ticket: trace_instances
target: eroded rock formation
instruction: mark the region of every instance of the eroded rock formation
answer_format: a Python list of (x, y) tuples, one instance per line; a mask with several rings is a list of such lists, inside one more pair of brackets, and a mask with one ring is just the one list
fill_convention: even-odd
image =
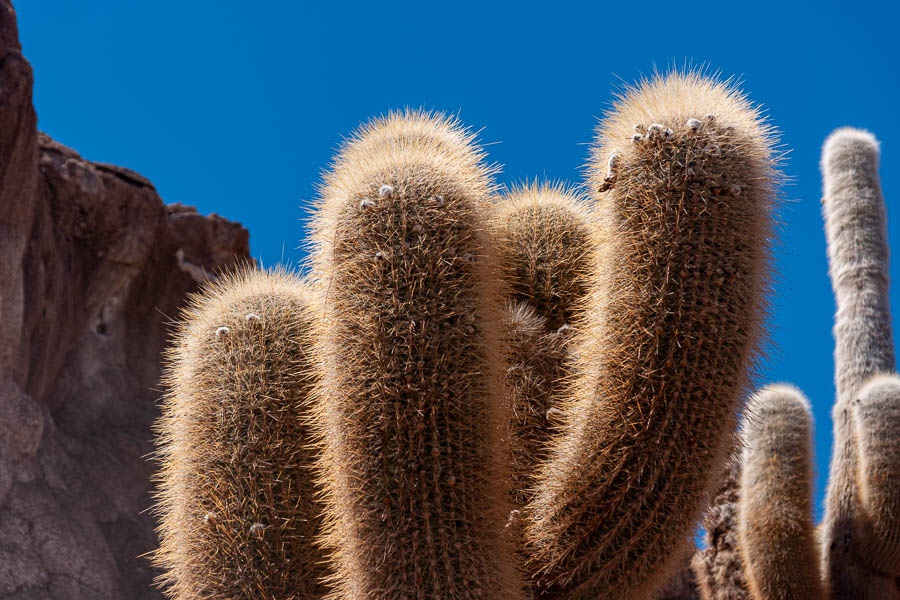
[(37, 131), (31, 97), (32, 73), (19, 45), (14, 11), (9, 0), (0, 0), (0, 599), (144, 599), (161, 597), (150, 585), (154, 575), (147, 560), (139, 556), (155, 548), (154, 520), (148, 513), (154, 465), (146, 457), (153, 450), (151, 425), (158, 412), (160, 355), (183, 300), (206, 277), (248, 258), (248, 231), (215, 215), (205, 217), (185, 205), (165, 205), (150, 182), (128, 169), (88, 161)]

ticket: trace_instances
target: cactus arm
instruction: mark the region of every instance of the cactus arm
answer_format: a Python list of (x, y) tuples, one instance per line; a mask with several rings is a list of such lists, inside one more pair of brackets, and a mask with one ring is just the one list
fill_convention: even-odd
[(250, 270), (222, 277), (191, 301), (167, 358), (162, 416), (156, 426), (161, 469), (158, 479), (157, 511), (161, 546), (155, 556), (167, 594), (176, 599), (253, 597), (265, 599), (288, 598), (317, 600), (327, 593), (325, 555), (314, 543), (321, 525), (321, 506), (315, 498), (311, 426), (303, 416), (309, 414), (312, 368), (306, 337), (310, 334), (309, 291), (304, 282), (282, 271), (269, 272)]
[(855, 541), (861, 516), (857, 439), (853, 423), (852, 402), (865, 380), (875, 374), (895, 370), (888, 292), (888, 252), (884, 202), (878, 178), (879, 144), (869, 132), (844, 127), (833, 132), (825, 142), (821, 164), (824, 184), (823, 211), (828, 248), (829, 270), (837, 307), (834, 324), (836, 401), (832, 413), (834, 428), (834, 447), (827, 490), (822, 535), (823, 575), (834, 599), (900, 598), (893, 579), (877, 572), (858, 551)]
[(793, 386), (771, 385), (752, 396), (742, 427), (743, 459), (738, 516), (738, 535), (744, 568), (751, 596), (756, 600), (818, 600), (825, 597), (819, 569), (819, 556), (812, 517), (813, 508), (812, 493), (813, 488), (812, 419), (808, 400)]
[(875, 376), (862, 387), (851, 408), (859, 467), (858, 479), (860, 518), (856, 523), (856, 541), (861, 555), (867, 557), (869, 563), (881, 572), (900, 577), (900, 378), (895, 374)]
[(548, 464), (541, 471), (527, 529), (534, 568), (545, 587), (563, 590), (568, 598), (639, 598), (653, 594), (671, 577), (727, 456), (762, 324), (774, 182), (771, 130), (737, 90), (693, 73), (658, 77), (627, 93), (601, 126), (590, 169), (599, 214), (597, 270), (589, 292), (591, 303), (584, 330), (575, 333), (572, 392), (563, 399), (564, 433), (555, 440)]

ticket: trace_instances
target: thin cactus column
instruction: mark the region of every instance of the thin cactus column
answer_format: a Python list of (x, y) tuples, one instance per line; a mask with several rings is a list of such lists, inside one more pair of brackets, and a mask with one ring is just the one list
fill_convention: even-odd
[(746, 600), (750, 599), (738, 541), (738, 511), (742, 465), (742, 457), (739, 450), (727, 462), (720, 486), (704, 518), (706, 548), (697, 551), (692, 558), (692, 567), (696, 576), (697, 586), (702, 600)]
[(852, 412), (852, 403), (864, 382), (873, 375), (895, 370), (895, 363), (888, 293), (888, 251), (884, 204), (878, 177), (879, 144), (869, 132), (845, 128), (834, 131), (825, 142), (821, 164), (824, 182), (823, 210), (828, 247), (829, 269), (837, 306), (834, 325), (836, 402), (832, 412), (834, 424), (834, 449), (826, 498), (822, 537), (823, 576), (835, 600), (900, 598), (894, 579), (879, 573), (860, 555), (854, 523), (863, 517), (858, 486), (859, 464)]

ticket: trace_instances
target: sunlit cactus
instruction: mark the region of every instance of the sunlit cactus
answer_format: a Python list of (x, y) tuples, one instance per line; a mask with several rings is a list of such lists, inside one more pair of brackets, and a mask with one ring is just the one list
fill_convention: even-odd
[(327, 528), (325, 542), (333, 553), (335, 598), (372, 599), (429, 598), (519, 598), (522, 590), (513, 550), (502, 533), (507, 517), (509, 463), (503, 383), (504, 364), (501, 349), (502, 295), (489, 228), (494, 182), (472, 135), (453, 120), (423, 112), (407, 112), (368, 123), (344, 145), (325, 178), (313, 231), (313, 264), (317, 290), (315, 347), (320, 380), (315, 396), (322, 451), (320, 470), (326, 494)]
[(821, 166), (824, 180), (823, 209), (828, 246), (829, 270), (837, 306), (834, 325), (836, 402), (832, 412), (834, 427), (834, 447), (826, 496), (822, 536), (823, 577), (835, 600), (895, 598), (897, 593), (894, 578), (881, 573), (871, 563), (872, 557), (860, 553), (859, 534), (866, 516), (861, 504), (860, 489), (860, 469), (852, 406), (865, 381), (875, 374), (894, 371), (895, 363), (888, 294), (888, 251), (884, 204), (878, 176), (879, 147), (875, 137), (862, 130), (843, 128), (832, 133), (825, 142)]
[(857, 394), (851, 409), (856, 442), (859, 470), (858, 480), (860, 509), (862, 517), (857, 523), (856, 540), (860, 554), (879, 571), (900, 577), (900, 378), (895, 374), (876, 376), (867, 382)]
[(160, 471), (157, 508), (161, 545), (154, 562), (163, 569), (161, 580), (169, 596), (178, 600), (244, 598), (314, 600), (328, 592), (321, 579), (328, 574), (324, 553), (313, 543), (321, 524), (321, 508), (316, 499), (313, 474), (314, 452), (308, 419), (312, 370), (306, 337), (310, 334), (309, 291), (305, 284), (287, 273), (247, 270), (220, 279), (191, 300), (168, 355), (162, 418), (158, 423)]
[(529, 511), (528, 542), (532, 548), (531, 571), (545, 589), (564, 593), (567, 598), (642, 598), (651, 595), (671, 577), (726, 459), (761, 332), (767, 284), (774, 186), (772, 132), (755, 109), (736, 88), (692, 73), (656, 77), (626, 92), (600, 126), (590, 166), (590, 183), (595, 190), (599, 227), (586, 323), (573, 339), (573, 386), (561, 402), (564, 433), (554, 439), (550, 457), (537, 476), (536, 494)]
[(757, 600), (818, 600), (824, 598), (813, 521), (813, 485), (812, 418), (808, 400), (794, 387), (783, 385), (770, 385), (752, 396), (742, 426), (743, 455), (738, 517), (738, 533), (742, 563), (751, 597)]

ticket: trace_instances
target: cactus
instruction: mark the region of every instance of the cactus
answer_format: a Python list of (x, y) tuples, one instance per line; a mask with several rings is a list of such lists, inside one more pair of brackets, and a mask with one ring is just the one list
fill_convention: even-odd
[(879, 144), (869, 132), (844, 127), (833, 132), (825, 142), (821, 164), (824, 182), (823, 210), (828, 245), (829, 269), (837, 305), (834, 328), (836, 401), (832, 414), (834, 423), (834, 448), (826, 497), (822, 536), (823, 577), (835, 600), (853, 599), (900, 598), (894, 580), (877, 571), (860, 552), (857, 546), (861, 520), (865, 519), (859, 491), (860, 471), (852, 412), (852, 403), (865, 380), (875, 374), (892, 371), (895, 367), (888, 294), (888, 253), (884, 203), (878, 178)]
[(496, 210), (497, 241), (500, 270), (509, 290), (509, 302), (529, 304), (545, 320), (547, 329), (554, 332), (564, 325), (570, 325), (583, 311), (591, 265), (591, 216), (583, 199), (560, 184), (533, 184), (520, 187), (507, 194)]
[(745, 576), (738, 540), (738, 506), (740, 494), (740, 483), (742, 468), (741, 457), (738, 452), (727, 461), (723, 479), (709, 509), (704, 517), (705, 533), (705, 547), (694, 554), (692, 561), (692, 567), (696, 577), (697, 585), (702, 600), (746, 600), (750, 598)]
[(540, 471), (527, 529), (532, 571), (545, 589), (563, 591), (568, 598), (634, 598), (650, 596), (671, 577), (703, 508), (702, 501), (722, 469), (760, 335), (776, 175), (773, 166), (772, 131), (738, 90), (695, 73), (674, 73), (631, 88), (601, 125), (590, 165), (590, 181), (598, 190), (599, 231), (585, 327), (574, 335), (573, 389), (562, 400), (564, 433), (554, 438), (550, 459)]
[(522, 590), (513, 552), (501, 530), (508, 514), (506, 484), (509, 479), (503, 396), (503, 363), (500, 349), (501, 297), (494, 245), (488, 227), (494, 183), (471, 134), (449, 118), (422, 112), (408, 112), (370, 122), (345, 144), (325, 179), (312, 235), (317, 314), (316, 349), (320, 381), (316, 391), (316, 420), (322, 443), (321, 470), (326, 496), (327, 530), (324, 542), (333, 550), (335, 597), (361, 599), (428, 598), (519, 598)]
[(812, 517), (813, 504), (812, 497), (812, 418), (808, 401), (796, 387), (771, 384), (752, 397), (741, 433), (744, 447), (738, 516), (738, 534), (742, 559), (751, 596), (757, 600), (816, 600), (824, 597), (819, 571), (819, 563)]
[(496, 207), (494, 227), (501, 275), (507, 288), (508, 311), (506, 345), (508, 352), (507, 386), (512, 413), (511, 432), (513, 485), (513, 504), (521, 511), (528, 501), (531, 478), (540, 459), (545, 453), (560, 412), (554, 404), (561, 392), (566, 372), (567, 343), (582, 312), (591, 264), (591, 244), (590, 215), (581, 198), (561, 185), (535, 184), (516, 188)]
[(686, 549), (685, 553), (680, 562), (680, 566), (669, 580), (656, 594), (652, 600), (698, 600), (697, 584), (696, 577), (692, 567), (692, 558), (695, 553), (696, 549), (692, 543)]
[(563, 384), (569, 337), (567, 328), (548, 332), (545, 320), (525, 303), (508, 306), (505, 327), (504, 345), (506, 349), (507, 368), (506, 372), (507, 402), (510, 412), (509, 434), (511, 450), (511, 481), (509, 488), (514, 513), (511, 515), (518, 529), (521, 524), (524, 511), (531, 494), (532, 476), (553, 434), (558, 428), (561, 411), (555, 404)]
[(312, 544), (320, 524), (321, 509), (314, 496), (310, 426), (303, 417), (310, 412), (311, 358), (303, 341), (310, 330), (309, 291), (300, 281), (281, 271), (265, 272), (248, 269), (220, 279), (191, 300), (167, 357), (165, 381), (168, 388), (157, 427), (159, 444), (157, 455), (162, 461), (157, 508), (161, 546), (153, 559), (164, 571), (159, 581), (174, 599), (210, 598), (319, 599), (327, 590), (320, 580), (326, 574), (323, 553)]
[(900, 476), (900, 380), (896, 374), (874, 376), (863, 386), (853, 403), (851, 410), (859, 465), (859, 506), (861, 518), (856, 523), (855, 539), (860, 553), (879, 571), (895, 576), (900, 576)]

